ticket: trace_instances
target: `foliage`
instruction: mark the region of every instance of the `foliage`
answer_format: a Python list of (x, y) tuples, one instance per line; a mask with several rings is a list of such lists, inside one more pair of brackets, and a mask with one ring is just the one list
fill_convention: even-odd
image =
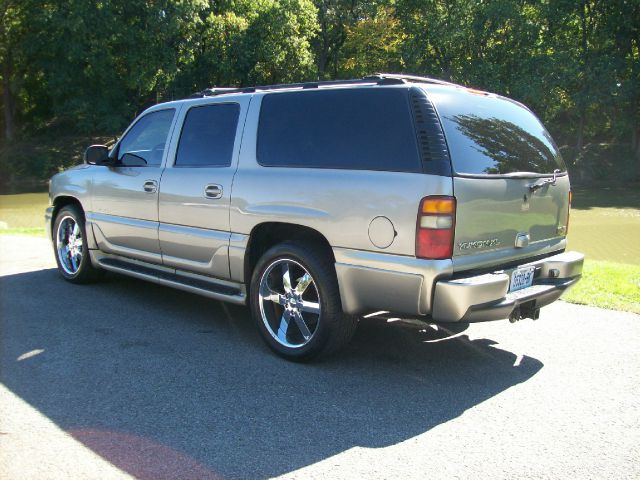
[(40, 191), (46, 186), (46, 182), (53, 174), (82, 162), (82, 155), (88, 145), (97, 144), (109, 145), (115, 138), (111, 136), (100, 136), (72, 135), (64, 134), (59, 131), (55, 134), (42, 137), (35, 140), (29, 138), (16, 140), (10, 143), (0, 144), (0, 191), (4, 192), (21, 191)]
[(238, 86), (318, 79), (357, 77), (379, 71), (398, 71), (433, 76), (510, 96), (530, 106), (544, 121), (554, 137), (577, 162), (588, 145), (610, 144), (625, 145), (626, 158), (636, 159), (630, 167), (640, 174), (640, 0), (163, 0), (0, 0), (0, 89), (4, 143), (23, 140), (35, 132), (55, 130), (76, 134), (117, 134), (144, 108), (156, 102), (181, 98), (209, 86)]
[(344, 57), (339, 63), (342, 76), (354, 78), (362, 77), (375, 72), (401, 71), (405, 66), (399, 51), (405, 38), (399, 19), (394, 15), (393, 9), (389, 7), (379, 6), (374, 15), (362, 17), (352, 25), (345, 27), (346, 40), (342, 48)]

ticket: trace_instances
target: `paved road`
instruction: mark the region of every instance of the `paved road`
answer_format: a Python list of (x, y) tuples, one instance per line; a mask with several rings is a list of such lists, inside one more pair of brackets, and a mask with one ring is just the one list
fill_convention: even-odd
[(640, 316), (560, 303), (546, 308), (538, 322), (476, 324), (456, 338), (444, 340), (443, 332), (422, 325), (374, 320), (362, 321), (352, 344), (341, 354), (321, 364), (297, 365), (276, 358), (266, 350), (244, 309), (115, 275), (94, 286), (74, 286), (62, 281), (53, 268), (51, 251), (43, 239), (0, 236), (0, 478), (143, 478), (400, 478), (640, 478)]

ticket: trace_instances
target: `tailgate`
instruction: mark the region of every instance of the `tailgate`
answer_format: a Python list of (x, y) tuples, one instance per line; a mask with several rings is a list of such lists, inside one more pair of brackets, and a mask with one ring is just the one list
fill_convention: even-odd
[(550, 183), (531, 192), (530, 186), (540, 180), (533, 178), (454, 178), (454, 192), (458, 202), (455, 236), (454, 256), (475, 254), (484, 251), (505, 251), (505, 256), (512, 257), (519, 250), (535, 255), (531, 250), (537, 243), (542, 248), (556, 239), (565, 237), (567, 224), (569, 183), (568, 176), (556, 177), (555, 185)]
[(549, 253), (563, 248), (567, 225), (569, 202), (569, 181), (564, 164), (557, 147), (544, 127), (531, 111), (517, 102), (492, 94), (461, 88), (430, 86), (426, 89), (440, 116), (450, 153), (453, 170), (454, 192), (457, 202), (454, 251), (453, 256), (455, 270), (503, 264), (508, 261)]

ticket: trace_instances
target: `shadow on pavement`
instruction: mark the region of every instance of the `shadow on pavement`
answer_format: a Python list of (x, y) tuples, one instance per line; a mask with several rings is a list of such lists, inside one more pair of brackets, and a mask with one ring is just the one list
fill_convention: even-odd
[[(364, 320), (348, 349), (323, 363), (307, 365), (293, 364), (277, 358), (265, 348), (245, 309), (124, 277), (109, 276), (103, 283), (89, 286), (74, 286), (62, 281), (54, 269), (0, 277), (1, 348), (0, 381), (67, 432), (113, 464), (139, 478), (262, 478), (283, 474), (320, 461), (356, 446), (374, 448), (397, 444), (461, 415), (464, 411), (532, 377), (543, 367), (540, 361), (526, 356), (517, 363), (515, 354), (494, 347), (490, 339), (471, 340), (465, 335), (438, 343), (440, 332), (415, 325)], [(30, 358), (24, 353), (43, 350)]]

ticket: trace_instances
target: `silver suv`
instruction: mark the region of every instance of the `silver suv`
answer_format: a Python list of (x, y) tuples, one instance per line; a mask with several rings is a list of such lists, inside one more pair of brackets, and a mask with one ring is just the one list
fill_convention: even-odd
[(85, 164), (53, 176), (50, 185), (49, 227), (60, 274), (74, 284), (95, 280), (105, 269), (236, 304), (249, 304), (264, 341), (277, 353), (289, 359), (306, 360), (335, 351), (351, 338), (359, 318), (379, 311), (457, 326), (486, 320), (536, 318), (541, 307), (554, 301), (581, 277), (583, 254), (565, 251), (570, 201), (569, 179), (558, 149), (540, 121), (523, 105), (504, 97), (428, 78), (381, 74), (359, 80), (281, 85), (240, 89), (210, 89), (188, 99), (156, 105), (141, 113), (112, 148), (93, 145), (85, 152)]

